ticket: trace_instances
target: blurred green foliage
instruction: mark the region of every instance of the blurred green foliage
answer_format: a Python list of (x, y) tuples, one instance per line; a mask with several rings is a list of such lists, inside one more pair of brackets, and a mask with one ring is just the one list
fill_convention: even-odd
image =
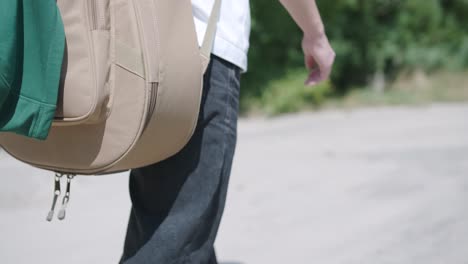
[(265, 90), (260, 99), (260, 105), (264, 112), (270, 115), (274, 115), (282, 113), (296, 112), (302, 109), (308, 108), (320, 105), (324, 102), (326, 96), (327, 96), (331, 93), (330, 84), (329, 82), (325, 82), (313, 87), (305, 87), (303, 79), (307, 72), (302, 69), (297, 69), (286, 72), (288, 73), (283, 78), (270, 81), (267, 91)]
[[(277, 103), (287, 99), (278, 97), (293, 93), (304, 94), (316, 99), (304, 101), (319, 105), (326, 94), (333, 90), (335, 94), (343, 94), (352, 87), (362, 87), (369, 83), (376, 72), (383, 72), (387, 80), (391, 80), (403, 70), (422, 69), (426, 71), (441, 69), (457, 70), (468, 68), (468, 0), (351, 0), (317, 1), (326, 29), (327, 34), (337, 55), (331, 81), (320, 89), (311, 90), (301, 85), (307, 73), (298, 74), (304, 65), (301, 47), (302, 33), (278, 1), (266, 0), (252, 0), (251, 4), (252, 20), (251, 46), (249, 54), (249, 72), (243, 76), (243, 84), (241, 110), (248, 110), (252, 105), (259, 104), (266, 107), (279, 104), (287, 111), (294, 111), (297, 107), (285, 102)], [(282, 80), (296, 78), (301, 79), (292, 93), (277, 92), (281, 89), (292, 89)]]

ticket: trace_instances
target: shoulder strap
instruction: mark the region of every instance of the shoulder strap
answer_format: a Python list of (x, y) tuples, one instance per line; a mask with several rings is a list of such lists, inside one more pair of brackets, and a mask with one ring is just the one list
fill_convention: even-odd
[(207, 26), (205, 34), (202, 45), (200, 48), (200, 52), (202, 59), (203, 74), (205, 72), (210, 60), (210, 56), (213, 46), (213, 44), (217, 27), (217, 23), (219, 19), (221, 8), (221, 0), (215, 0), (211, 13)]

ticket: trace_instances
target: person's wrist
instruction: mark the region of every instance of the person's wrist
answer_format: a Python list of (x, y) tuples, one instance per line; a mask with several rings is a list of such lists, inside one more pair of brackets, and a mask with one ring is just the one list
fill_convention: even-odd
[(321, 27), (314, 27), (314, 30), (305, 30), (303, 31), (304, 35), (304, 38), (314, 41), (315, 40), (320, 40), (326, 38), (325, 30), (323, 26), (319, 26)]

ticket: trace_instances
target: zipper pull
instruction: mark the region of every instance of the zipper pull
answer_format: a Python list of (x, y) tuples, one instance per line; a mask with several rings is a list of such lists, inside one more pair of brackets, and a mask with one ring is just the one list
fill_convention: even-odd
[(55, 174), (54, 189), (54, 195), (52, 204), (51, 209), (48, 214), (46, 219), (50, 222), (51, 221), (52, 221), (56, 204), (57, 200), (61, 193), (61, 188), (60, 183), (61, 177), (64, 175), (57, 173)]
[(63, 198), (62, 202), (62, 206), (59, 212), (58, 217), (59, 220), (63, 220), (65, 218), (66, 214), (66, 209), (70, 198), (70, 194), (71, 182), (75, 175), (67, 175), (67, 183), (65, 195)]

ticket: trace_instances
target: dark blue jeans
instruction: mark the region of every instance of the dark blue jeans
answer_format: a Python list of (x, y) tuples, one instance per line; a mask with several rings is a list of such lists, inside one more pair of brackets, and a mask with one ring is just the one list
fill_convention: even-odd
[(142, 168), (132, 170), (130, 176), (130, 192), (132, 205), (121, 263), (132, 264), (217, 264), (214, 248), (214, 243), (224, 208), (231, 166), (235, 150), (240, 80), (240, 71), (238, 67), (213, 55), (212, 59), (204, 78), (204, 87), (198, 123), (193, 136), (187, 145), (176, 155), (162, 162)]

